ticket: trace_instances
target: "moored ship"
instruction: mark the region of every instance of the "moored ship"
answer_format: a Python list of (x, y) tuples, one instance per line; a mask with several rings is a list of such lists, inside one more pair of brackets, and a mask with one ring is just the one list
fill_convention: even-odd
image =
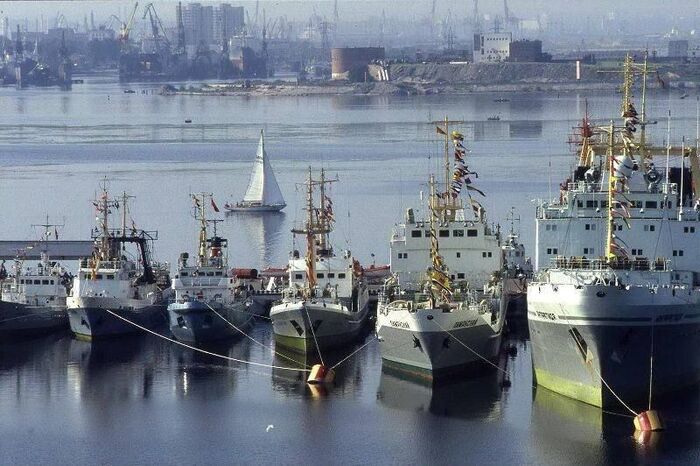
[(23, 260), (19, 256), (15, 261), (13, 275), (9, 276), (3, 263), (0, 269), (1, 292), (0, 305), (0, 336), (10, 337), (39, 333), (68, 328), (68, 318), (66, 310), (66, 297), (71, 285), (71, 276), (58, 263), (50, 261), (47, 253), (42, 253), (40, 261), (33, 267), (25, 267)]
[[(359, 264), (348, 251), (344, 251), (340, 257), (335, 254), (328, 238), (334, 221), (332, 203), (326, 193), (325, 186), (334, 180), (326, 180), (323, 170), (319, 180), (312, 179), (310, 169), (307, 184), (307, 219), (303, 228), (292, 230), (296, 233), (305, 235), (307, 247), (305, 258), (295, 250), (289, 262), (289, 286), (284, 290), (282, 300), (273, 305), (270, 312), (276, 344), (301, 352), (319, 351), (323, 349), (343, 347), (358, 336), (366, 323), (369, 311), (369, 294)], [(320, 190), (320, 204), (314, 206), (313, 193), (317, 186)]]
[[(94, 202), (97, 214), (97, 228), (91, 232), (96, 245), (92, 257), (81, 259), (71, 292), (67, 299), (68, 315), (72, 332), (80, 337), (92, 338), (113, 336), (140, 331), (134, 324), (147, 328), (151, 328), (165, 321), (166, 306), (150, 256), (149, 243), (157, 239), (157, 233), (138, 229), (133, 225), (127, 229), (126, 222), (129, 196), (125, 194), (118, 200), (109, 198), (105, 183), (101, 195)], [(109, 216), (113, 209), (122, 209), (122, 228), (109, 228)], [(126, 250), (129, 245), (135, 246), (135, 251)]]
[[(651, 398), (696, 383), (700, 378), (700, 356), (696, 350), (700, 342), (700, 256), (697, 246), (696, 230), (700, 234), (700, 222), (697, 199), (700, 173), (696, 150), (686, 147), (652, 147), (645, 134), (646, 116), (644, 96), (647, 65), (634, 63), (628, 56), (624, 69), (622, 123), (594, 126), (585, 118), (581, 127), (579, 165), (570, 181), (563, 183), (559, 200), (541, 204), (537, 210), (537, 264), (540, 271), (528, 288), (528, 314), (535, 378), (538, 385), (584, 402), (605, 408), (638, 402), (651, 403)], [(639, 115), (632, 101), (633, 83), (640, 74), (642, 78), (642, 107)], [(665, 174), (658, 172), (655, 162), (661, 154), (666, 160)], [(670, 166), (671, 155), (681, 158), (678, 168)]]
[[(444, 192), (436, 192), (434, 178), (430, 178), (429, 217), (423, 221), (417, 221), (410, 210), (401, 233), (392, 237), (391, 249), (393, 277), (388, 280), (379, 298), (377, 320), (377, 333), (380, 340), (382, 358), (386, 363), (415, 376), (432, 379), (493, 361), (498, 354), (505, 317), (506, 301), (503, 296), (501, 278), (502, 258), (498, 235), (486, 222), (485, 211), (478, 201), (469, 196), (470, 216), (465, 211), (459, 194), (465, 185), (468, 191), (481, 192), (471, 184), (471, 172), (465, 162), (466, 150), (463, 145), (463, 137), (457, 130), (449, 134), (447, 119), (444, 130), (438, 128), (446, 142), (446, 169), (450, 169), (448, 154), (448, 137), (452, 137), (455, 148), (454, 172), (446, 171), (446, 186)], [(446, 253), (453, 254), (456, 270), (451, 268), (444, 257)], [(428, 267), (427, 272), (417, 272)], [(450, 245), (443, 249), (443, 243)]]
[[(233, 271), (228, 270), (228, 240), (218, 236), (216, 232), (216, 222), (221, 220), (206, 219), (206, 205), (209, 201), (215, 207), (211, 194), (202, 193), (193, 197), (195, 208), (195, 218), (200, 221), (200, 226), (197, 258), (195, 264), (188, 264), (189, 253), (182, 253), (179, 260), (177, 274), (172, 281), (172, 288), (175, 293), (174, 301), (167, 306), (171, 333), (179, 340), (192, 343), (203, 343), (242, 335), (241, 331), (253, 323), (254, 315), (248, 309), (248, 295), (244, 287), (238, 285)], [(213, 223), (213, 236), (208, 236), (207, 223)]]

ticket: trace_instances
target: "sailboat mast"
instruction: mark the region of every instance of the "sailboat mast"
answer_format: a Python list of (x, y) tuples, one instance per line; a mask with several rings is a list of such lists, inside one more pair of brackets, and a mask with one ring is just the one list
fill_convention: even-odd
[(265, 204), (266, 202), (266, 183), (267, 183), (265, 170), (265, 166), (266, 162), (265, 157), (266, 154), (264, 144), (264, 131), (265, 130), (261, 129), (260, 134), (261, 157), (262, 163), (262, 181), (261, 194), (260, 198), (262, 203)]

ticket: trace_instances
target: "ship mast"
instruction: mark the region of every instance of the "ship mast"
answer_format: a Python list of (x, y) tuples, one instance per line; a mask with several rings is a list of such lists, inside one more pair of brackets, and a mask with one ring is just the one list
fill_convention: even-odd
[[(41, 224), (32, 224), (31, 227), (42, 227), (44, 230), (42, 237), (42, 241), (47, 241), (50, 236), (51, 236), (51, 232), (50, 228), (53, 226), (56, 232), (57, 227), (64, 227), (64, 224), (53, 224), (49, 223), (49, 217), (47, 213), (45, 223)], [(58, 240), (58, 238), (56, 237), (53, 239)], [(53, 235), (57, 237), (57, 234)]]
[(214, 232), (214, 238), (217, 238), (216, 225), (223, 220), (215, 219), (207, 219), (206, 208), (207, 199), (213, 204), (213, 193), (200, 192), (202, 193), (192, 194), (192, 198), (195, 205), (194, 208), (194, 218), (200, 221), (200, 227), (198, 245), (198, 266), (202, 267), (203, 266), (212, 265), (208, 262), (209, 258), (209, 241), (207, 228), (207, 224), (209, 223), (213, 224)]
[(605, 256), (608, 261), (611, 261), (617, 257), (613, 251), (614, 247), (614, 238), (616, 227), (614, 216), (615, 202), (615, 194), (617, 180), (614, 174), (614, 167), (613, 163), (615, 155), (614, 152), (614, 141), (615, 130), (613, 120), (607, 128), (608, 134), (608, 149), (607, 153), (608, 177), (608, 216), (606, 240), (606, 252)]
[[(311, 167), (309, 167), (308, 177), (306, 184), (306, 204), (307, 218), (302, 229), (292, 229), (292, 233), (297, 234), (304, 234), (306, 237), (307, 249), (305, 257), (307, 272), (307, 287), (306, 292), (311, 296), (316, 285), (316, 273), (315, 268), (317, 255), (327, 253), (326, 249), (328, 242), (327, 236), (331, 229), (331, 219), (329, 215), (326, 211), (325, 185), (339, 180), (336, 179), (330, 180), (325, 179), (325, 174), (322, 169), (320, 180), (313, 180)], [(321, 197), (321, 207), (317, 209), (314, 205), (314, 201), (313, 194), (314, 186), (319, 186)]]
[[(461, 206), (458, 199), (450, 195), (451, 176), (452, 170), (450, 152), (450, 132), (449, 130), (450, 124), (455, 124), (464, 123), (463, 121), (451, 120), (446, 115), (444, 120), (431, 122), (437, 125), (437, 132), (444, 137), (444, 181), (445, 185), (443, 203), (436, 202), (432, 205), (434, 209), (442, 213), (441, 220), (446, 221), (454, 220), (456, 212)], [(437, 199), (437, 193), (431, 194)]]
[(118, 208), (118, 202), (109, 198), (107, 187), (107, 179), (105, 178), (102, 184), (102, 192), (99, 198), (94, 201), (95, 206), (98, 214), (97, 218), (99, 231), (99, 240), (97, 254), (97, 258), (102, 261), (107, 261), (112, 259), (112, 251), (110, 245), (109, 218), (110, 208)]
[(430, 253), (431, 265), (428, 271), (428, 277), (430, 285), (431, 295), (431, 307), (435, 307), (435, 293), (439, 294), (443, 301), (448, 301), (452, 294), (452, 285), (447, 272), (447, 268), (439, 251), (439, 243), (435, 227), (436, 220), (438, 215), (436, 207), (438, 204), (438, 198), (435, 192), (435, 180), (432, 174), (429, 181), (430, 189), (430, 198), (429, 202), (430, 218), (430, 234), (431, 242)]

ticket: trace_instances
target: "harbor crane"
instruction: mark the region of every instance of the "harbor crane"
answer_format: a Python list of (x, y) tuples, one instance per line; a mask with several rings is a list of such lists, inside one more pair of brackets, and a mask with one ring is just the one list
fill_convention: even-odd
[(122, 44), (123, 47), (126, 47), (129, 39), (129, 34), (133, 24), (135, 16), (138, 6), (138, 2), (136, 2), (133, 9), (131, 14), (127, 22), (121, 24), (119, 35), (119, 40)]
[(151, 26), (151, 30), (155, 46), (156, 51), (161, 52), (161, 39), (163, 43), (166, 51), (170, 49), (170, 44), (161, 21), (156, 11), (153, 3), (150, 3), (145, 6), (143, 17), (144, 21), (148, 17)]

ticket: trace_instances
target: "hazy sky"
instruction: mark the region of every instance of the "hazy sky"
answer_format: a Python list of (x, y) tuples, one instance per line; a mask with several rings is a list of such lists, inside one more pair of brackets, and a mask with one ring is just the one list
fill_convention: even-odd
[[(696, 23), (700, 12), (700, 0), (507, 0), (511, 14), (519, 18), (534, 19), (543, 14), (551, 21), (574, 22), (583, 17), (624, 19), (645, 18), (645, 22), (661, 21), (664, 26), (676, 22), (687, 25)], [(42, 14), (52, 25), (59, 12), (64, 14), (70, 24), (82, 23), (84, 16), (94, 10), (97, 23), (102, 22), (112, 14), (122, 17), (133, 9), (134, 1), (115, 0), (109, 1), (81, 0), (65, 1), (0, 1), (1, 15), (9, 16), (12, 22), (28, 17), (31, 21)], [(429, 17), (433, 0), (337, 0), (341, 20), (356, 20), (379, 15), (383, 9), (388, 18), (396, 17), (421, 19)], [(333, 0), (260, 0), (260, 9), (265, 9), (268, 18), (286, 15), (291, 20), (307, 19), (314, 11), (331, 18), (333, 9)], [(471, 16), (474, 0), (436, 0), (436, 19), (440, 19), (451, 13), (456, 19)], [(154, 5), (165, 22), (174, 22), (176, 0), (154, 0)], [(479, 0), (479, 11), (483, 14), (503, 14), (503, 0)], [(226, 3), (246, 6), (251, 17), (255, 7), (255, 1), (239, 2), (230, 0)], [(639, 24), (640, 29), (653, 28), (654, 24)], [(149, 2), (141, 0), (139, 10)], [(201, 2), (215, 5), (220, 2)]]

